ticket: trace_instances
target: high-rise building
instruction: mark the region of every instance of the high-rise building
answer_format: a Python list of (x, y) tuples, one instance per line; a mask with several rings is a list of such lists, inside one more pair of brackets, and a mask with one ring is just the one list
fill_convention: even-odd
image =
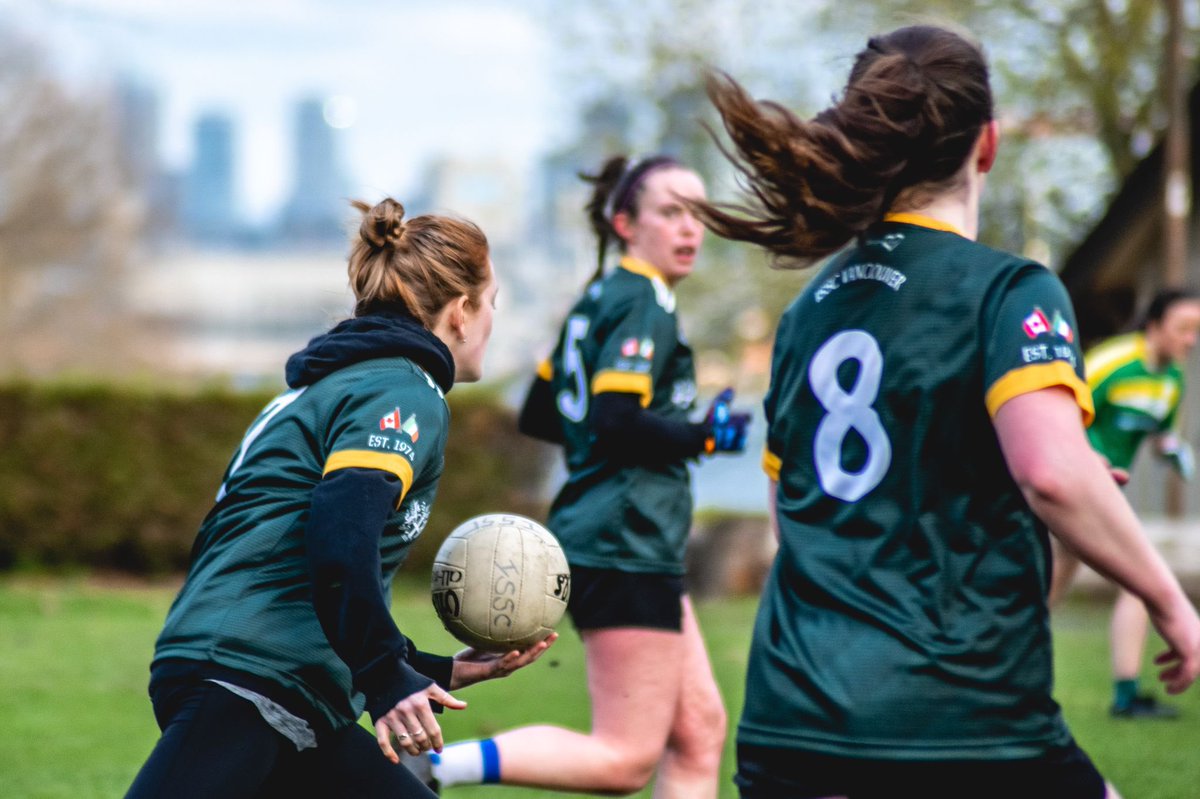
[(194, 133), (195, 148), (192, 164), (184, 183), (182, 211), (182, 221), (185, 231), (191, 238), (201, 241), (217, 241), (231, 238), (236, 233), (238, 225), (234, 204), (233, 122), (228, 116), (217, 113), (209, 113), (200, 117), (196, 123)]
[(283, 213), (281, 228), (284, 236), (294, 241), (340, 241), (345, 239), (345, 224), (350, 212), (346, 202), (346, 189), (337, 151), (336, 130), (326, 121), (323, 100), (307, 99), (298, 104), (296, 115), (294, 176), (295, 181), (291, 197)]
[[(624, 98), (615, 96), (596, 101), (583, 110), (579, 135), (571, 145), (545, 157), (539, 165), (539, 195), (536, 199), (536, 230), (530, 231), (533, 241), (545, 249), (552, 260), (565, 266), (571, 263), (574, 256), (587, 249), (591, 233), (583, 209), (591, 193), (590, 187), (581, 180), (580, 173), (597, 173), (607, 158), (621, 154), (629, 154), (633, 122), (631, 109)], [(591, 262), (593, 253), (586, 259)]]
[(122, 184), (139, 200), (140, 222), (146, 241), (159, 244), (175, 230), (179, 220), (180, 189), (178, 176), (169, 174), (162, 161), (160, 151), (160, 124), (161, 104), (157, 90), (127, 76), (117, 82), (114, 95)]
[(158, 133), (159, 103), (157, 94), (147, 86), (131, 79), (124, 79), (116, 84), (116, 115), (123, 177), (131, 186), (147, 186), (160, 169)]

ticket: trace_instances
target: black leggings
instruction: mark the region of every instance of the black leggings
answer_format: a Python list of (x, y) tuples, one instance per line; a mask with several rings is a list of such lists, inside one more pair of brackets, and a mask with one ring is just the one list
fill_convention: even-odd
[(127, 794), (127, 799), (158, 797), (174, 799), (196, 799), (256, 797), (321, 797), (388, 797), (392, 799), (423, 799), (436, 796), (402, 765), (394, 765), (383, 756), (372, 734), (355, 724), (319, 737), (317, 748), (297, 751), (293, 743), (268, 725), (251, 702), (212, 682), (191, 681), (154, 693), (155, 714), (163, 734)]

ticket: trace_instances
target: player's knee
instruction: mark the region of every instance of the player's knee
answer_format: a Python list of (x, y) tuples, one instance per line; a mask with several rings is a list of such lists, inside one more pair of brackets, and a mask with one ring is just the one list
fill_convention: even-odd
[(719, 694), (714, 694), (691, 703), (685, 718), (672, 742), (682, 755), (690, 760), (719, 762), (727, 734), (728, 716)]
[(657, 751), (640, 751), (636, 752), (626, 749), (613, 750), (609, 762), (603, 772), (603, 785), (599, 787), (606, 795), (625, 796), (635, 794), (647, 786), (654, 776), (661, 753)]

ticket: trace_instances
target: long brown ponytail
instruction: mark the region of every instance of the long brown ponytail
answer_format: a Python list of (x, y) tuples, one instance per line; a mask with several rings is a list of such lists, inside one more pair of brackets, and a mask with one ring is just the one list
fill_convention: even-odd
[(749, 205), (719, 205), (703, 202), (692, 203), (695, 212), (710, 229), (722, 237), (758, 244), (785, 260), (805, 266), (832, 252), (882, 218), (893, 206), (917, 205), (928, 196), (951, 187), (993, 109), (987, 66), (980, 47), (953, 32), (932, 26), (912, 26), (870, 39), (866, 48), (857, 55), (841, 100), (811, 120), (803, 121), (776, 102), (756, 102), (727, 74), (710, 75), (707, 88), (732, 142), (732, 150), (721, 148), (745, 178), (751, 196)]

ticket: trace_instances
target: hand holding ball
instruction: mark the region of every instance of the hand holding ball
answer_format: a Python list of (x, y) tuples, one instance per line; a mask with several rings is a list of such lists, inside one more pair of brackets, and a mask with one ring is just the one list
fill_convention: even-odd
[(432, 601), (444, 627), (460, 641), (478, 649), (495, 652), (523, 649), (546, 639), (564, 614), (571, 586), (568, 563), (556, 539), (546, 528), (528, 518), (510, 514), (488, 514), (469, 519), (449, 534), (435, 558), (432, 575)]

